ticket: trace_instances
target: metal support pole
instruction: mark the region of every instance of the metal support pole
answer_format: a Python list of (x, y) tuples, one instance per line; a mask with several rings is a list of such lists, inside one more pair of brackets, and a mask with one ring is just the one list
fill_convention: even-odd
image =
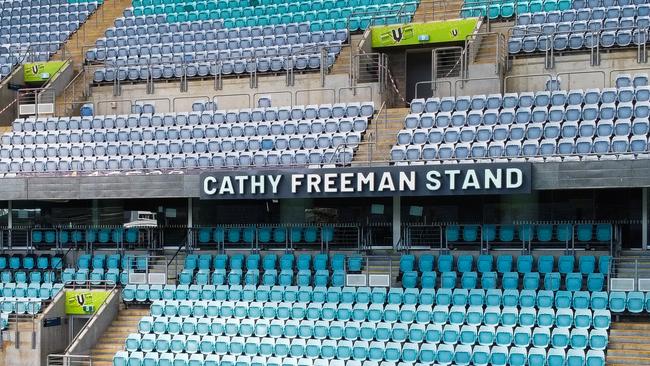
[(642, 190), (642, 222), (641, 220), (642, 228), (642, 249), (648, 250), (648, 187), (643, 187)]
[(392, 233), (393, 249), (397, 249), (400, 241), (401, 235), (401, 196), (393, 196), (393, 204), (392, 211), (393, 209), (392, 222)]

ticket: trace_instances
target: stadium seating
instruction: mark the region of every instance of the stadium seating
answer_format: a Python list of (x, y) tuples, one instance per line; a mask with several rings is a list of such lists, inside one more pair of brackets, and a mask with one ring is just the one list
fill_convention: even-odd
[(461, 18), (474, 17), (483, 17), (487, 16), (491, 19), (504, 18), (509, 18), (516, 14), (527, 13), (538, 13), (544, 11), (565, 11), (570, 10), (575, 2), (565, 0), (537, 1), (495, 1), (473, 0), (464, 0), (461, 12)]
[(83, 1), (71, 2), (63, 0), (29, 0), (27, 1), (4, 1), (0, 10), (0, 18), (4, 19), (0, 27), (0, 75), (0, 80), (8, 75), (17, 64), (24, 61), (47, 61), (60, 47), (87, 19), (103, 1)]
[[(375, 18), (373, 24), (392, 24), (410, 20), (418, 5), (419, 1), (392, 1), (384, 2), (368, 0), (350, 1), (315, 1), (307, 3), (300, 3), (292, 1), (264, 0), (257, 2), (246, 0), (229, 2), (225, 1), (214, 2), (204, 1), (196, 1), (159, 6), (153, 1), (146, 0), (142, 1), (136, 0), (133, 4), (133, 8), (126, 11), (124, 19), (118, 19), (118, 24), (131, 22), (135, 24), (167, 23), (186, 22), (193, 23), (203, 20), (221, 20), (224, 28), (233, 28), (251, 26), (262, 26), (269, 25), (273, 26), (306, 21), (323, 20), (331, 22), (331, 26), (337, 29), (343, 29), (348, 28), (352, 31), (365, 30)], [(350, 24), (346, 23), (350, 16)], [(400, 17), (396, 14), (401, 10)]]
[(189, 77), (200, 77), (258, 72), (276, 72), (290, 68), (299, 70), (320, 68), (322, 60), (320, 52), (323, 47), (328, 52), (327, 67), (331, 66), (348, 36), (346, 29), (310, 32), (310, 23), (288, 24), (282, 33), (279, 27), (250, 27), (243, 29), (222, 29), (215, 25), (209, 31), (201, 30), (179, 33), (171, 29), (166, 33), (135, 37), (137, 28), (122, 28), (111, 30), (112, 34), (127, 34), (123, 37), (115, 36), (99, 39), (95, 49), (87, 51), (86, 60), (104, 62), (115, 67), (96, 69), (94, 77), (95, 82), (113, 82), (117, 77), (120, 81), (143, 79), (177, 78), (185, 75)]
[(508, 44), (509, 54), (540, 52), (544, 52), (552, 48), (555, 51), (576, 50), (584, 48), (592, 48), (599, 44), (602, 48), (634, 46), (647, 43), (647, 37), (644, 30), (650, 24), (650, 4), (635, 5), (631, 3), (623, 6), (584, 7), (576, 10), (572, 9), (561, 11), (519, 13)]
[(317, 166), (349, 163), (374, 111), (373, 103), (341, 103), (333, 105), (316, 105), (182, 113), (113, 115), (108, 116), (19, 119), (13, 122), (13, 131), (0, 137), (0, 171), (4, 173), (30, 173), (117, 170), (144, 170), (249, 166), (305, 165)]
[[(325, 67), (331, 67), (351, 31), (365, 30), (371, 24), (392, 24), (410, 20), (418, 6), (418, 2), (393, 1), (374, 4), (370, 1), (318, 1), (306, 3), (283, 1), (256, 6), (246, 0), (230, 2), (193, 2), (173, 4), (155, 4), (151, 1), (133, 1), (133, 7), (125, 10), (124, 17), (116, 19), (114, 27), (107, 30), (104, 37), (97, 40), (95, 48), (86, 51), (87, 62), (100, 62), (106, 66), (95, 70), (94, 82), (133, 81), (165, 78), (200, 77), (260, 72), (319, 69), (325, 61)], [(323, 49), (328, 54), (324, 60), (320, 54)]]
[(650, 105), (650, 89), (647, 85), (647, 75), (638, 75), (636, 84), (629, 84), (632, 78), (628, 75), (620, 75), (616, 81), (617, 88), (543, 91), (526, 93), (515, 93), (435, 98), (412, 100), (411, 113), (405, 119), (405, 128), (398, 133), (397, 143), (391, 151), (391, 160), (398, 164), (421, 163), (425, 161), (438, 161), (444, 163), (484, 161), (577, 161), (649, 158), (648, 148)]

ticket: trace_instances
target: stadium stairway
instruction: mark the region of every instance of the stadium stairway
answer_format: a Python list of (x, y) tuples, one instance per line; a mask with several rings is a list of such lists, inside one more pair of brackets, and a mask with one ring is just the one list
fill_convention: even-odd
[[(482, 35), (478, 41), (479, 42), (478, 49), (475, 53), (473, 58), (473, 63), (480, 64), (495, 64), (495, 58), (496, 36), (492, 35)], [(498, 33), (503, 35), (503, 41), (507, 42), (508, 38), (508, 30), (512, 28), (513, 24), (512, 20), (507, 22), (491, 23), (488, 31), (488, 23), (483, 23), (479, 29), (479, 33)], [(504, 50), (506, 46), (505, 44), (501, 46)]]
[(376, 257), (371, 257), (372, 259), (368, 262), (367, 266), (367, 271), (370, 275), (381, 274), (387, 275), (392, 274), (391, 279), (391, 287), (401, 287), (401, 281), (398, 281), (399, 270), (400, 262), (400, 256), (390, 256), (383, 257), (381, 253), (372, 253), (378, 256)]
[(124, 349), (124, 344), (125, 340), (130, 333), (137, 333), (138, 329), (138, 323), (141, 318), (149, 314), (149, 308), (125, 308), (124, 305), (120, 305), (120, 309), (117, 316), (103, 335), (99, 343), (91, 350), (92, 362), (94, 366), (111, 366), (113, 357), (117, 351)]
[(59, 115), (68, 115), (75, 110), (78, 111), (80, 104), (71, 105), (70, 103), (77, 103), (86, 100), (86, 95), (84, 95), (88, 81), (92, 79), (94, 69), (88, 69), (88, 78), (78, 74), (85, 72), (82, 67), (86, 48), (90, 45), (94, 45), (97, 39), (104, 36), (105, 29), (113, 26), (116, 18), (122, 15), (124, 10), (131, 5), (131, 0), (105, 0), (103, 4), (88, 19), (66, 42), (65, 47), (61, 47), (57, 53), (50, 58), (56, 60), (71, 58), (76, 77), (66, 90), (67, 98), (64, 98), (64, 93), (61, 93), (56, 99), (56, 109)]
[(463, 1), (461, 0), (445, 0), (439, 1), (425, 0), (421, 1), (413, 17), (413, 22), (417, 22), (440, 21), (445, 20), (458, 19), (459, 17)]
[(647, 348), (650, 343), (650, 319), (646, 319), (642, 322), (637, 321), (633, 322), (613, 322), (610, 330), (608, 350), (607, 351), (607, 365), (650, 365), (650, 349)]
[(352, 34), (350, 37), (349, 47), (344, 47), (341, 52), (338, 56), (331, 70), (330, 74), (349, 74), (350, 70), (350, 62), (351, 54), (350, 49), (352, 50), (352, 54), (356, 55), (358, 52), (358, 48), (359, 42), (364, 38), (363, 34)]
[(630, 250), (624, 250), (613, 264), (612, 270), (616, 276), (623, 278), (632, 278), (636, 275), (641, 278), (650, 278), (650, 254), (647, 254), (642, 251)]
[[(386, 115), (385, 118), (383, 110), (381, 115), (375, 115), (369, 125), (362, 139), (362, 142), (374, 141), (374, 144), (361, 144), (354, 156), (353, 163), (357, 163), (361, 164), (367, 162), (369, 158), (369, 150), (372, 149), (372, 161), (386, 161), (390, 160), (390, 151), (394, 143), (395, 137), (403, 127), (404, 123), (404, 118), (409, 112), (408, 108), (390, 108), (385, 111)], [(371, 132), (373, 136), (371, 141), (370, 137)]]

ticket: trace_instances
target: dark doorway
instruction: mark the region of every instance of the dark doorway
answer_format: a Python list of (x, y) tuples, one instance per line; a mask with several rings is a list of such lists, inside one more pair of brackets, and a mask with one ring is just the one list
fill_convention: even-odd
[[(432, 81), (432, 53), (430, 49), (426, 50), (410, 51), (406, 52), (406, 88), (407, 86), (406, 97), (409, 102), (416, 97), (415, 89), (418, 82), (423, 81)], [(417, 98), (426, 98), (432, 96), (431, 84), (422, 84), (418, 85)]]

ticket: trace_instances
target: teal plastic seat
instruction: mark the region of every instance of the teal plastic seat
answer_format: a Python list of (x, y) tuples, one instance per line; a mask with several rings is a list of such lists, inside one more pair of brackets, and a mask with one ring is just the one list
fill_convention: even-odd
[(494, 225), (486, 224), (481, 226), (481, 237), (482, 241), (489, 243), (494, 242), (496, 239), (496, 226)]
[(610, 224), (597, 224), (595, 229), (596, 233), (596, 241), (603, 242), (608, 242), (612, 240), (612, 225)]
[(520, 273), (528, 273), (532, 272), (533, 264), (533, 257), (530, 255), (520, 255), (517, 260), (517, 271)]
[(514, 240), (515, 231), (515, 227), (512, 225), (504, 225), (499, 228), (499, 241), (504, 242), (513, 242)]
[(568, 242), (572, 240), (573, 234), (573, 227), (569, 224), (559, 224), (557, 226), (556, 239), (561, 242)]
[(558, 270), (561, 274), (565, 274), (574, 272), (575, 264), (575, 257), (573, 256), (568, 255), (564, 255), (559, 258), (558, 265)]
[(497, 271), (500, 273), (512, 272), (513, 258), (511, 255), (499, 255), (497, 258)]
[(634, 291), (627, 293), (627, 310), (632, 313), (638, 313), (642, 312), (645, 308), (645, 296), (643, 292)]
[(445, 237), (447, 242), (456, 242), (460, 240), (460, 227), (456, 226), (449, 226), (445, 227)]
[(609, 295), (609, 307), (610, 311), (617, 313), (624, 312), (626, 308), (627, 304), (627, 297), (624, 292), (612, 291)]
[(463, 241), (468, 242), (474, 242), (478, 241), (478, 235), (479, 227), (476, 225), (466, 225), (462, 227), (462, 235)]

